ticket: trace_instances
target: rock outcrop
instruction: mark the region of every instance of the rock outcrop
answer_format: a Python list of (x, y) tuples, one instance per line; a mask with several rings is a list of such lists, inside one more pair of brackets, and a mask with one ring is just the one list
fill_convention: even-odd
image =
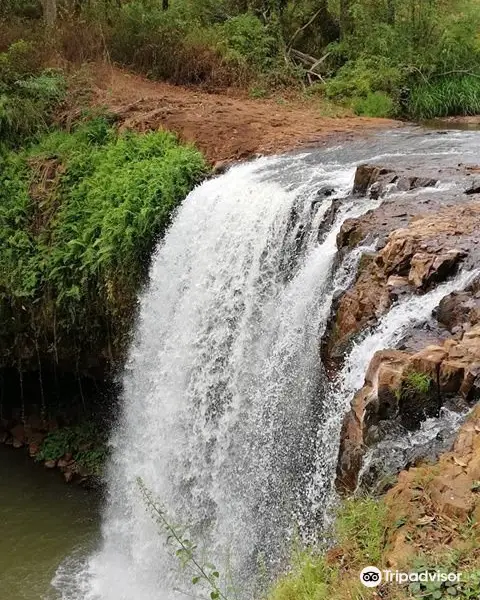
[[(337, 237), (337, 245), (340, 251), (346, 252), (364, 241), (377, 241), (377, 250), (362, 256), (354, 284), (336, 299), (322, 343), (322, 356), (334, 372), (351, 343), (360, 332), (374, 325), (396, 300), (405, 295), (422, 295), (456, 273), (459, 267), (473, 270), (479, 263), (480, 201), (471, 198), (473, 192), (450, 198), (446, 201), (433, 190), (420, 196), (410, 193), (395, 198), (395, 202), (386, 200), (377, 208), (359, 218), (345, 221)], [(383, 350), (375, 354), (366, 373), (364, 385), (355, 395), (343, 423), (337, 473), (337, 487), (344, 492), (356, 489), (366, 451), (378, 444), (393, 431), (406, 432), (415, 431), (425, 419), (438, 415), (442, 406), (448, 405), (457, 410), (470, 408), (480, 397), (480, 280), (478, 279), (465, 290), (452, 293), (442, 299), (434, 314), (435, 319), (425, 331), (413, 330), (398, 348)], [(435, 178), (396, 173), (394, 169), (372, 165), (362, 165), (356, 172), (353, 194), (377, 196), (385, 194), (391, 185), (397, 189), (414, 190), (418, 186), (433, 187), (436, 183)], [(475, 180), (468, 189), (475, 187)]]
[(368, 447), (379, 440), (379, 425), (385, 420), (396, 420), (408, 430), (415, 430), (425, 418), (436, 415), (441, 407), (452, 397), (460, 396), (466, 407), (480, 399), (480, 323), (463, 334), (460, 340), (449, 339), (442, 345), (431, 345), (416, 353), (393, 350), (384, 350), (376, 353), (367, 371), (364, 387), (356, 393), (350, 410), (344, 419), (337, 471), (337, 482), (340, 489), (351, 490), (355, 489), (362, 459)]
[(475, 527), (480, 521), (480, 405), (477, 405), (467, 421), (461, 428), (451, 451), (444, 453), (435, 465), (422, 465), (400, 473), (397, 483), (386, 494), (385, 501), (390, 517), (389, 521), (395, 524), (386, 532), (388, 552), (385, 558), (388, 565), (394, 568), (401, 568), (410, 557), (422, 552), (437, 551), (441, 548), (455, 547), (459, 542), (461, 528), (469, 521)]
[[(361, 262), (357, 278), (353, 286), (338, 299), (333, 309), (331, 319), (322, 343), (322, 352), (325, 359), (334, 361), (341, 358), (353, 337), (366, 327), (375, 323), (401, 294), (408, 293), (422, 294), (433, 286), (445, 280), (455, 272), (459, 264), (463, 263), (467, 268), (475, 266), (480, 257), (480, 248), (476, 233), (480, 228), (480, 202), (472, 202), (464, 205), (440, 209), (435, 213), (413, 219), (408, 225), (390, 233), (384, 246), (376, 253), (370, 254)], [(365, 232), (356, 220), (346, 220), (337, 238), (339, 248), (358, 244)]]

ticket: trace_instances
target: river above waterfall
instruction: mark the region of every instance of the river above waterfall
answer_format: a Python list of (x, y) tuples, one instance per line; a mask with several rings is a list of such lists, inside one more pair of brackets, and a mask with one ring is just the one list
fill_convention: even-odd
[(60, 562), (80, 548), (83, 552), (93, 543), (98, 530), (98, 499), (95, 494), (77, 486), (66, 485), (58, 471), (48, 471), (41, 465), (33, 463), (25, 452), (0, 445), (0, 597), (6, 600), (51, 600), (53, 591), (50, 583)]

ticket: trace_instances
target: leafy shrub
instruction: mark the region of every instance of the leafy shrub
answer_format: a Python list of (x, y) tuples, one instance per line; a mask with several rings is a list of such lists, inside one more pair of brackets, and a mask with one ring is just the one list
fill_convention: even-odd
[(353, 104), (354, 112), (358, 115), (372, 117), (390, 117), (394, 115), (395, 109), (393, 100), (386, 94), (382, 92), (369, 92), (365, 98), (355, 98)]
[(48, 124), (54, 107), (63, 99), (65, 91), (65, 80), (61, 74), (51, 70), (39, 71), (39, 63), (33, 45), (20, 41), (9, 47), (8, 51), (0, 54), (0, 143), (11, 145), (18, 145), (26, 138), (46, 128)]
[(76, 364), (90, 353), (111, 364), (121, 356), (132, 321), (138, 291), (146, 276), (151, 253), (158, 238), (168, 224), (171, 212), (206, 172), (205, 161), (194, 148), (178, 146), (174, 135), (163, 132), (138, 135), (131, 133), (117, 134), (104, 119), (95, 119), (80, 126), (72, 133), (58, 131), (45, 136), (37, 146), (18, 154), (11, 152), (0, 157), (0, 303), (1, 326), (0, 362), (15, 362), (10, 349), (14, 343), (25, 362), (39, 350), (45, 360), (58, 361), (58, 357)]
[(251, 14), (247, 13), (229, 19), (221, 26), (222, 37), (228, 50), (227, 58), (233, 59), (239, 62), (243, 61), (254, 70), (265, 71), (274, 65), (278, 56), (279, 48), (278, 37), (272, 34), (268, 27), (263, 24), (258, 18)]
[(400, 71), (390, 65), (384, 60), (361, 59), (347, 63), (337, 72), (336, 76), (328, 81), (326, 87), (326, 93), (327, 97), (339, 100), (353, 98), (365, 98), (370, 94), (377, 92), (382, 92), (392, 95), (404, 82), (404, 77)]
[(78, 465), (84, 467), (90, 474), (99, 475), (108, 455), (108, 450), (106, 444), (106, 434), (94, 422), (87, 422), (74, 426), (60, 428), (48, 434), (42, 443), (40, 449), (34, 460), (41, 461), (58, 460), (70, 453)]

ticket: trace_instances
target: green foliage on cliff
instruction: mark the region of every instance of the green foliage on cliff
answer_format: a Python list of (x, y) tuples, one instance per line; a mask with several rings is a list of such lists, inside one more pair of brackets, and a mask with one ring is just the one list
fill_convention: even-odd
[(134, 315), (137, 295), (146, 275), (152, 250), (170, 220), (171, 212), (207, 171), (203, 156), (193, 148), (179, 145), (173, 135), (163, 132), (140, 135), (129, 133), (118, 134), (105, 118), (96, 118), (79, 126), (71, 133), (57, 131), (46, 136), (36, 145), (19, 153), (3, 152), (0, 160), (0, 362), (20, 365), (48, 358), (53, 364), (63, 360), (78, 367), (88, 364), (87, 356), (98, 357), (98, 365), (113, 364), (124, 348)]

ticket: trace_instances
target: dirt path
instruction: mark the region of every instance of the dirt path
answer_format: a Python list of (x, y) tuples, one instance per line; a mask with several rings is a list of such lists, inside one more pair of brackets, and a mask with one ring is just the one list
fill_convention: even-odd
[(176, 132), (184, 141), (193, 142), (201, 149), (212, 163), (242, 159), (257, 153), (268, 154), (331, 142), (333, 138), (349, 139), (355, 135), (380, 128), (399, 126), (396, 121), (355, 117), (325, 117), (311, 102), (289, 101), (282, 103), (272, 100), (260, 100), (210, 93), (149, 80), (115, 68), (103, 69), (98, 73), (95, 94), (95, 103), (105, 105), (120, 116), (124, 127), (141, 131), (154, 130), (163, 127)]

